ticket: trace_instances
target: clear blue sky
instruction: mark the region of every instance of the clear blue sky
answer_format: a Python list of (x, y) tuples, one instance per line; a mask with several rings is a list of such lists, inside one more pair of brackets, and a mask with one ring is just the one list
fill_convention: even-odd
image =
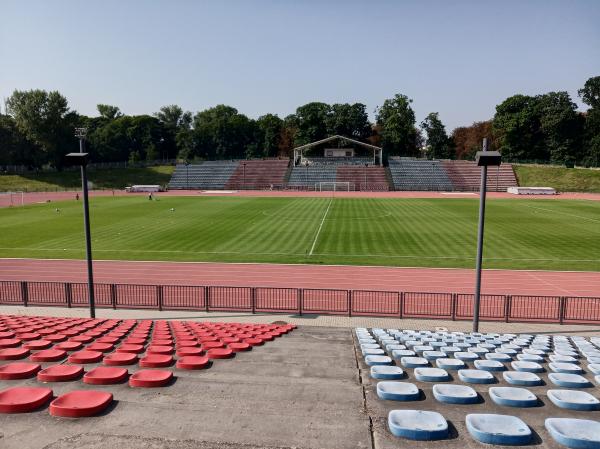
[(67, 97), (71, 107), (84, 114), (96, 115), (96, 103), (116, 104), (127, 114), (154, 113), (162, 105), (175, 103), (194, 112), (223, 102), (254, 118), (271, 111), (283, 117), (309, 101), (366, 103), (370, 114), (385, 99), (402, 92), (413, 99), (418, 122), (430, 111), (438, 111), (448, 129), (492, 117), (496, 104), (514, 93), (533, 94), (566, 89), (580, 105), (576, 92), (590, 76), (600, 75), (600, 1), (505, 1), (361, 1), (284, 1), (165, 1), (104, 0), (98, 1), (0, 0), (0, 99), (9, 96), (14, 89), (57, 89)]

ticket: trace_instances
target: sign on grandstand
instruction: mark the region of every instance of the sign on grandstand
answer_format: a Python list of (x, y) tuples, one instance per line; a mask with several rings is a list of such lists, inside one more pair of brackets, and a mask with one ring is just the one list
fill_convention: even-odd
[(315, 185), (315, 191), (351, 191), (351, 183), (354, 190), (354, 184), (349, 182), (320, 182)]
[(24, 206), (24, 192), (20, 191), (13, 191), (9, 192), (0, 192), (0, 207), (7, 207)]

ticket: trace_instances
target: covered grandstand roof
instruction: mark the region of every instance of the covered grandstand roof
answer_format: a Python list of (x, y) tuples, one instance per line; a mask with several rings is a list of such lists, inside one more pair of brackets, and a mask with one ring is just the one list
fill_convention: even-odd
[(311, 148), (318, 145), (331, 141), (336, 140), (341, 140), (359, 145), (372, 150), (381, 150), (381, 147), (379, 147), (369, 144), (347, 137), (339, 135), (334, 135), (318, 141), (313, 142), (294, 148), (294, 151), (300, 150), (300, 151)]

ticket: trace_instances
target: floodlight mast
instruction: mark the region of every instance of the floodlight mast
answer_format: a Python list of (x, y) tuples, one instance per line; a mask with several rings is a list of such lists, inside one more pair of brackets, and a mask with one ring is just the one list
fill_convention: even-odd
[[(88, 289), (89, 297), (90, 317), (95, 319), (95, 302), (93, 274), (90, 225), (89, 212), (89, 199), (87, 173), (86, 167), (87, 163), (87, 158), (83, 157), (80, 160), (83, 196), (84, 218), (84, 224), (86, 248), (87, 271), (88, 277)], [(84, 144), (87, 133), (87, 128), (75, 128), (75, 136), (79, 138), (80, 148), (80, 154), (84, 155)]]

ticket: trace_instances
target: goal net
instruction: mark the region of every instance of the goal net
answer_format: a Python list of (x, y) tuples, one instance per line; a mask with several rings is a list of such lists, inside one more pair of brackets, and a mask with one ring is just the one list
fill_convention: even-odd
[(351, 191), (351, 182), (320, 182), (315, 185), (315, 190), (320, 191)]
[(9, 207), (24, 206), (24, 192), (20, 191), (13, 191), (9, 192), (0, 192), (0, 207)]

